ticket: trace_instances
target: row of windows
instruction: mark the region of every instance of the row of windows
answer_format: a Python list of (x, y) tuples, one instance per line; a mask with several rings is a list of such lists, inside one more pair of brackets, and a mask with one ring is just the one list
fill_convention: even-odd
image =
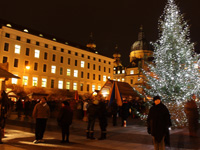
[[(15, 45), (15, 54), (17, 51), (18, 55), (20, 52), (21, 46), (19, 45)], [(9, 43), (4, 43), (4, 51), (8, 51), (9, 49)], [(26, 48), (26, 55), (29, 56), (29, 54), (30, 48)], [(56, 50), (57, 49), (56, 46), (53, 46), (53, 50)], [(48, 48), (48, 44), (43, 45), (46, 47), (44, 48)], [(19, 40), (22, 38), (18, 36), (16, 38)], [(82, 55), (80, 56), (84, 58), (85, 55), (84, 54), (80, 54)], [(36, 41), (36, 45), (38, 45), (39, 47), (39, 42)], [(65, 49), (61, 48), (61, 52), (64, 52), (64, 50)], [(68, 50), (68, 54), (71, 54), (71, 52), (72, 51)], [(75, 56), (78, 56), (78, 54), (79, 53), (75, 52)], [(28, 39), (26, 40), (28, 40), (27, 44), (29, 42), (30, 44), (30, 40)], [(94, 62), (96, 59), (94, 56), (93, 58)], [(98, 59), (99, 62), (101, 62), (101, 59)], [(90, 59), (90, 56), (86, 57), (89, 59)], [(104, 63), (106, 63), (106, 60), (104, 60)], [(110, 64), (111, 64), (111, 62), (107, 62)], [(8, 34), (7, 32), (6, 35)]]
[[(32, 80), (32, 86), (38, 86), (38, 79), (37, 77), (33, 77)], [(47, 80), (46, 78), (42, 78), (41, 81), (41, 87), (47, 87)], [(64, 89), (64, 82), (63, 80), (59, 80), (58, 83), (58, 89)], [(28, 84), (28, 76), (23, 76), (23, 80), (22, 82), (24, 83), (21, 83), (25, 86), (29, 85)], [(70, 90), (71, 90), (71, 82), (69, 81), (67, 81), (65, 85), (65, 89)], [(73, 90), (78, 90), (78, 86), (77, 82), (73, 82)], [(55, 80), (53, 79), (51, 79), (51, 83), (50, 87), (53, 88), (55, 88)], [(12, 79), (12, 84), (17, 84), (18, 80), (19, 79), (13, 78)], [(80, 91), (83, 91), (84, 85), (82, 82), (80, 85)], [(89, 93), (90, 88), (90, 84), (87, 84), (87, 90)], [(95, 91), (96, 87), (95, 85), (92, 85), (92, 91)], [(97, 88), (99, 91), (101, 88), (100, 84)]]
[[(14, 67), (18, 67), (19, 61), (19, 59), (14, 59)], [(3, 63), (9, 62), (8, 61), (8, 57), (4, 56), (3, 57)], [(80, 65), (82, 69), (83, 68), (85, 67), (85, 61), (81, 61)], [(60, 58), (60, 63), (63, 63), (64, 61), (64, 59), (62, 55)], [(54, 54), (52, 57), (52, 61), (55, 61), (56, 57)], [(29, 65), (29, 61), (25, 61), (25, 66), (28, 66)], [(70, 57), (69, 59), (68, 57), (68, 65), (70, 65), (71, 61)], [(78, 62), (79, 61), (75, 60), (75, 66), (78, 66)], [(97, 65), (93, 64), (93, 70), (96, 70), (96, 66)], [(90, 63), (87, 63), (87, 68), (90, 69)], [(101, 68), (100, 64), (98, 67), (99, 72), (100, 71), (102, 71)], [(103, 67), (103, 71), (106, 72), (106, 67)], [(109, 68), (108, 67), (108, 72), (111, 73), (111, 69)], [(47, 58), (47, 53), (45, 53), (44, 58)], [(38, 63), (36, 63), (35, 62), (34, 67), (35, 69), (35, 63), (36, 64), (37, 64), (38, 67)], [(36, 56), (39, 54), (37, 53), (34, 55)], [(44, 70), (43, 68), (43, 71), (44, 72), (47, 72), (45, 71)], [(36, 69), (33, 70), (37, 71), (37, 69)]]

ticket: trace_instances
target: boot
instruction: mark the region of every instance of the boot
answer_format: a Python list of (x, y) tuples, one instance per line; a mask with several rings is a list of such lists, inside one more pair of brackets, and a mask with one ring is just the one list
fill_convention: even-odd
[(91, 132), (90, 137), (91, 141), (92, 140), (96, 139), (94, 137), (94, 132)]
[(103, 136), (105, 140), (106, 138), (106, 133), (103, 133)]
[(101, 137), (97, 139), (100, 140), (104, 140), (104, 133), (101, 132)]
[(86, 131), (86, 135), (87, 139), (90, 139), (90, 136), (89, 131)]
[(0, 144), (3, 144), (2, 139), (3, 135), (2, 137), (2, 129), (0, 127)]

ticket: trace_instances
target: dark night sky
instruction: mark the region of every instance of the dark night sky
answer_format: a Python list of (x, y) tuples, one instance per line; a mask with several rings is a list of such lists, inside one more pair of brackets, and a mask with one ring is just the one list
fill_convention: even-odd
[[(106, 55), (112, 57), (115, 45), (118, 44), (119, 50), (122, 55), (122, 61), (125, 66), (129, 63), (129, 55), (131, 46), (137, 39), (139, 28), (142, 23), (147, 40), (154, 41), (158, 38), (158, 19), (162, 13), (167, 0), (58, 0), (54, 1), (46, 0), (36, 0), (32, 1), (24, 0), (2, 0), (0, 4), (0, 18), (4, 19), (29, 28), (54, 35), (61, 38), (85, 45), (89, 39), (90, 32), (93, 32), (95, 42), (97, 46), (97, 50)], [(181, 13), (185, 13), (185, 20), (189, 20), (188, 24), (191, 25), (190, 29), (191, 33), (190, 37), (192, 42), (196, 42), (196, 51), (200, 52), (200, 12), (199, 6), (200, 2), (199, 0), (177, 0)]]

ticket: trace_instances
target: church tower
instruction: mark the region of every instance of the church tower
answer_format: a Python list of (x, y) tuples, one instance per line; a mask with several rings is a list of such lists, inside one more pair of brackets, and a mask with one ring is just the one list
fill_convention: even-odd
[(93, 34), (92, 32), (91, 32), (89, 41), (87, 45), (85, 46), (87, 47), (94, 50), (95, 52), (96, 48), (96, 44), (94, 43)]

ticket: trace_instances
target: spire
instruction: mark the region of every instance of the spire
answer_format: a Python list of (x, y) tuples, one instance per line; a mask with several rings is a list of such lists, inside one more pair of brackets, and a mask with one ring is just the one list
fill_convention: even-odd
[(85, 46), (94, 50), (96, 50), (96, 44), (94, 43), (93, 34), (91, 31), (89, 38), (90, 38), (88, 44)]
[(143, 25), (140, 26), (140, 31), (138, 35), (138, 41), (143, 40), (145, 37), (143, 29)]

